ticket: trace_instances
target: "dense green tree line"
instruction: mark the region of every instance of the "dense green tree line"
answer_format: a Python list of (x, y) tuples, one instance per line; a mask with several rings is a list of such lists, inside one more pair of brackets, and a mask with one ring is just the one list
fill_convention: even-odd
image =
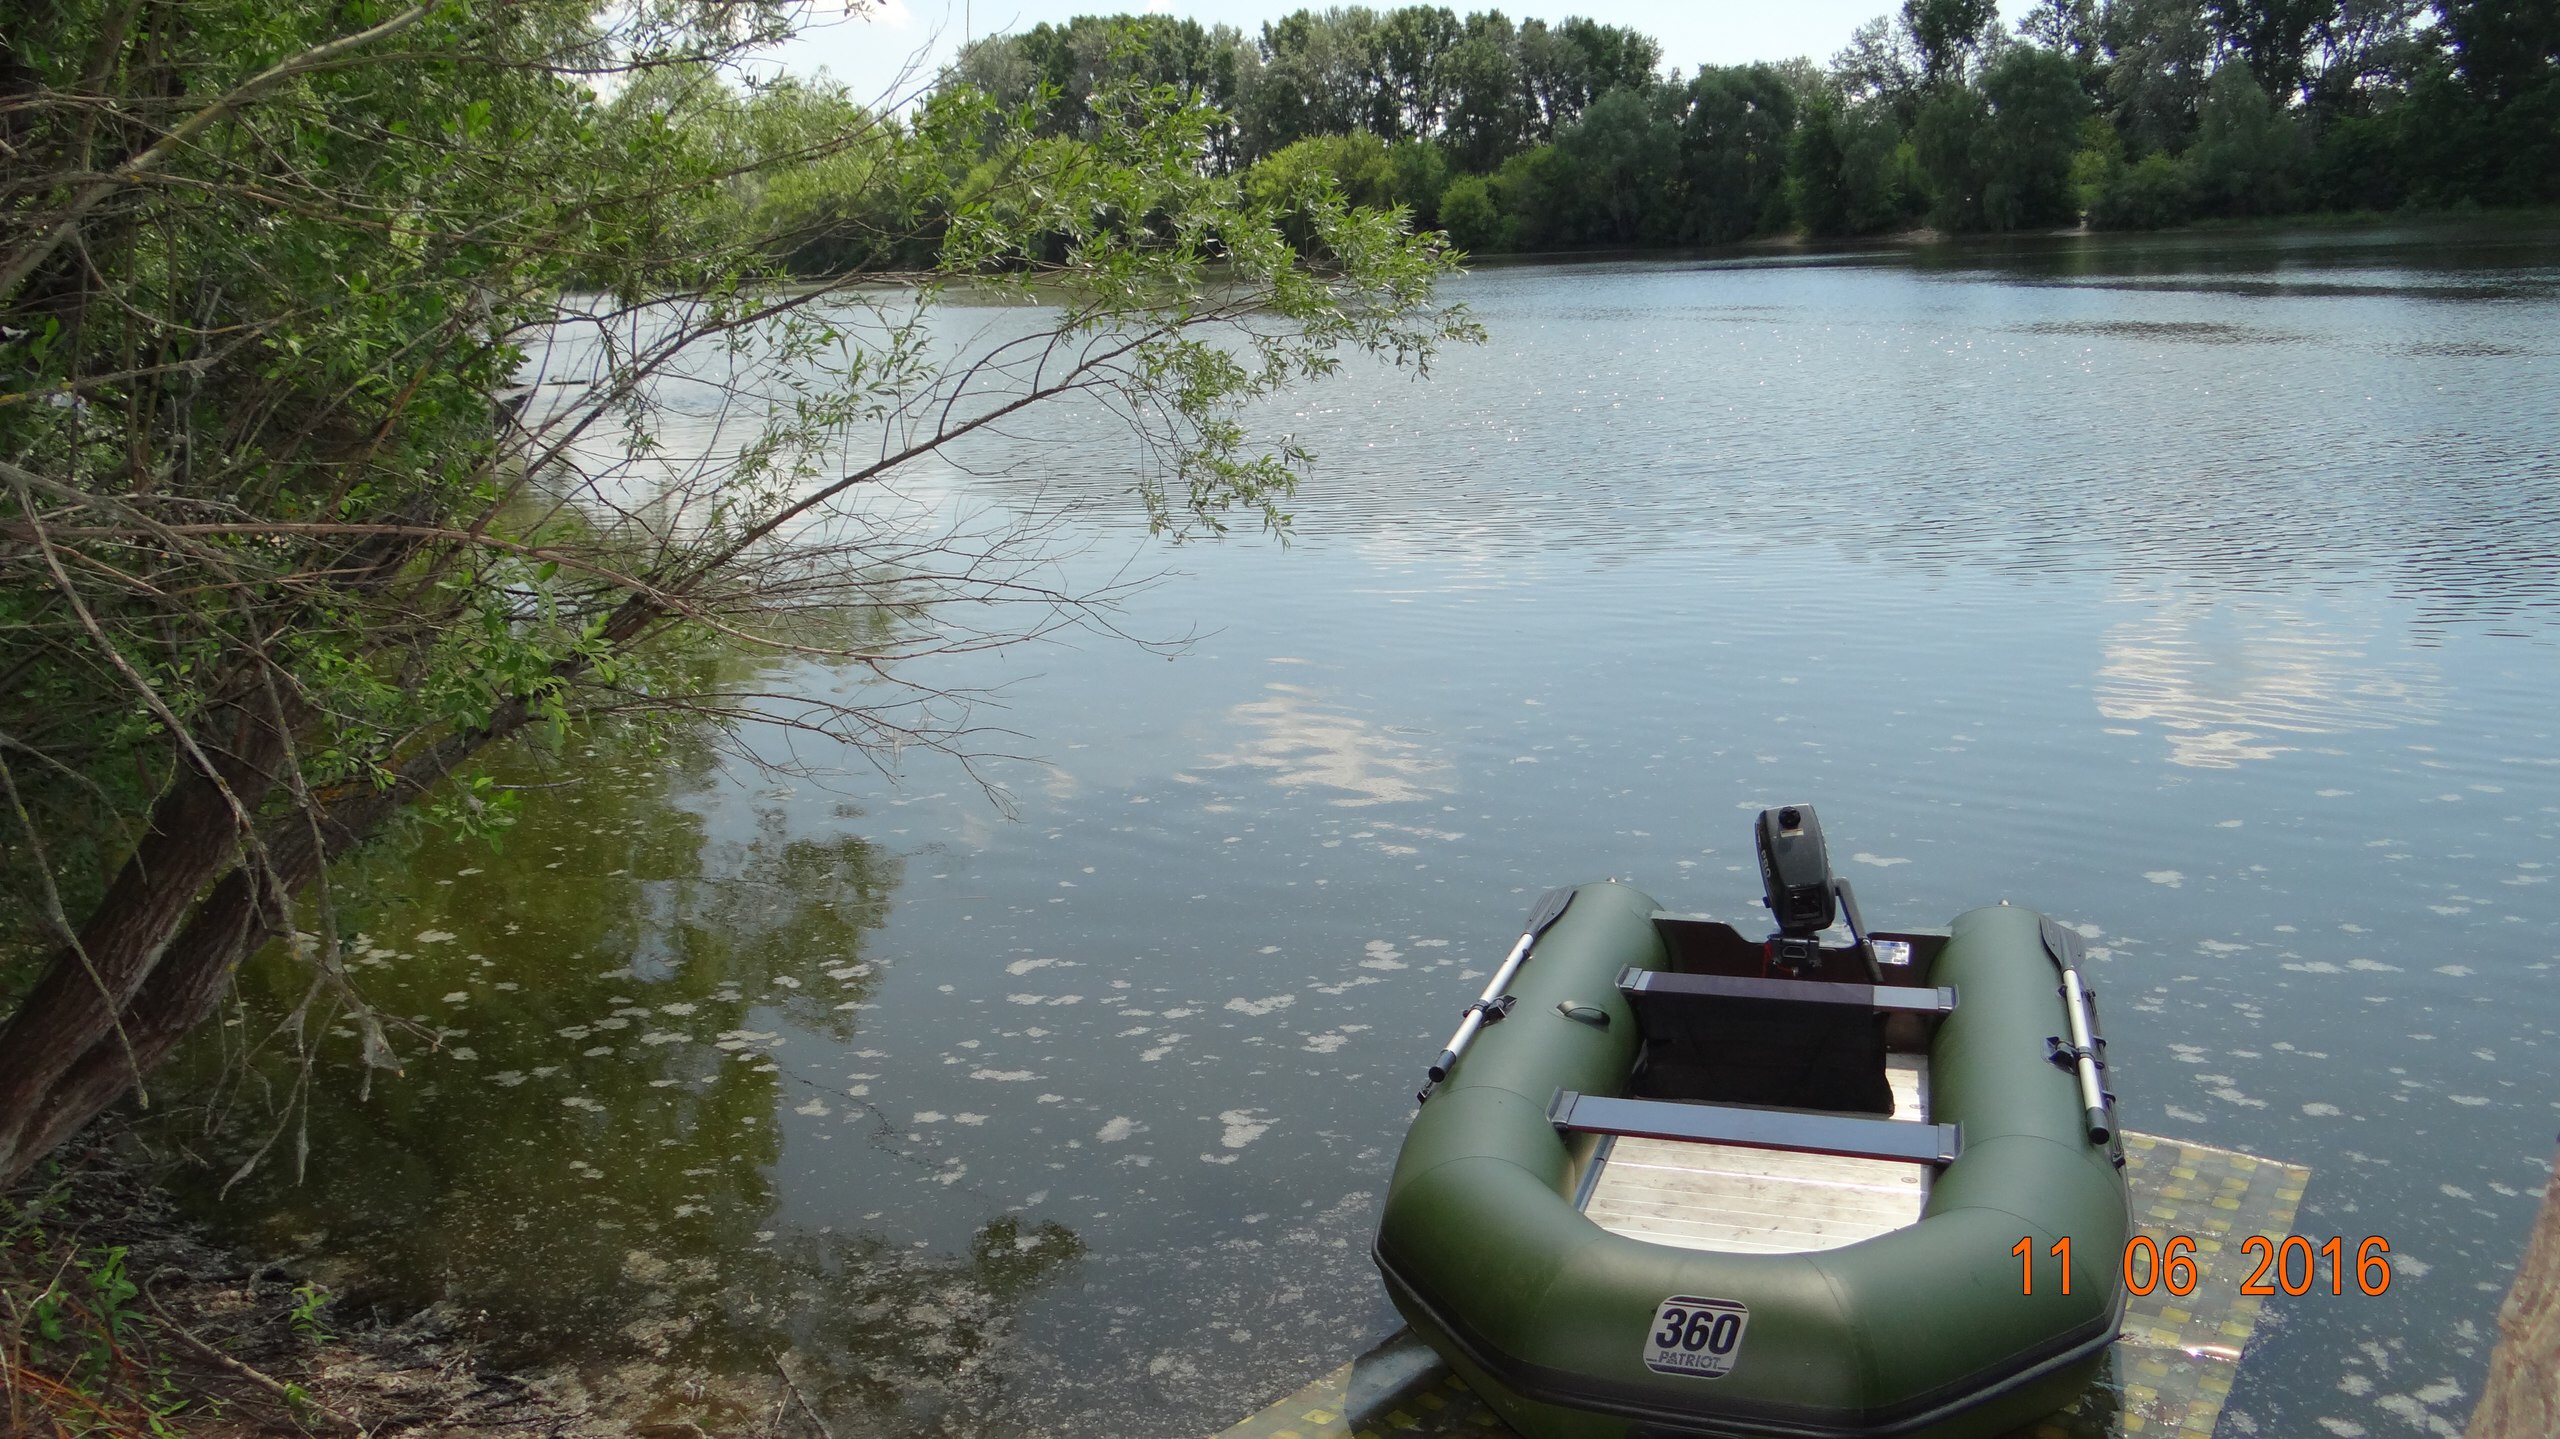
[(1084, 17), (974, 44), (948, 76), (1034, 112), (1050, 134), (1081, 135), (1095, 124), (1089, 96), (1131, 79), (1176, 87), (1222, 112), (1205, 158), (1274, 197), (1329, 175), (1353, 201), (1401, 205), (1473, 251), (1712, 243), (1789, 230), (1839, 237), (1919, 226), (1990, 231), (2059, 226), (2155, 227), (2220, 216), (2560, 202), (2560, 0), (2046, 0), (2009, 31), (1992, 0), (1906, 0), (1899, 12), (1861, 26), (1825, 68), (1802, 61), (1664, 72), (1659, 45), (1633, 30), (1575, 18), (1556, 25), (1430, 6), (1301, 10), (1247, 33), (1159, 16)]

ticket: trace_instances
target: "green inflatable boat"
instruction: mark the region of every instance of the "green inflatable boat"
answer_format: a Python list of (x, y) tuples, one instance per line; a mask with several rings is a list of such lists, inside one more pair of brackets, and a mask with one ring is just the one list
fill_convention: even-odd
[[(1509, 1424), (1533, 1439), (1997, 1435), (2070, 1403), (2102, 1364), (2122, 1318), (2121, 1257), (2131, 1229), (2121, 1159), (2077, 934), (2023, 907), (1976, 908), (1940, 932), (1865, 933), (1847, 885), (1831, 876), (1810, 806), (1763, 813), (1758, 846), (1778, 934), (1762, 942), (1705, 918), (1667, 913), (1631, 886), (1600, 882), (1548, 895), (1438, 1061), (1396, 1165), (1373, 1254), (1395, 1306)], [(1848, 943), (1822, 941), (1837, 918)]]

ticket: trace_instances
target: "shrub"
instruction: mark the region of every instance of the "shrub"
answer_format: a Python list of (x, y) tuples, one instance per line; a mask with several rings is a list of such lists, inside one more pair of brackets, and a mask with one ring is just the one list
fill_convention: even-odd
[(1451, 180), (1440, 196), (1437, 219), (1453, 245), (1471, 252), (1491, 252), (1509, 248), (1508, 227), (1484, 176), (1460, 175)]
[(2102, 229), (2158, 229), (2183, 223), (2194, 214), (2194, 183), (2187, 165), (2178, 158), (2155, 152), (2136, 164), (2118, 168), (2091, 208), (2090, 224)]

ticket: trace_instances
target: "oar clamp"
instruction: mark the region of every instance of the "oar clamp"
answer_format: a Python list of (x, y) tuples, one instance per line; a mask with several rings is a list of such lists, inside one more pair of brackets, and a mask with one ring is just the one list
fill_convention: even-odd
[(1516, 1004), (1516, 995), (1505, 994), (1495, 998), (1474, 1000), (1462, 1012), (1462, 1016), (1470, 1014), (1482, 1014), (1482, 1025), (1491, 1025), (1509, 1016)]
[(2066, 1070), (2076, 1070), (2079, 1061), (2085, 1057), (2092, 1061), (2102, 1072), (2106, 1067), (2104, 1058), (2105, 1040), (2097, 1037), (2091, 1047), (2084, 1049), (2059, 1036), (2047, 1036), (2048, 1060), (2057, 1067)]

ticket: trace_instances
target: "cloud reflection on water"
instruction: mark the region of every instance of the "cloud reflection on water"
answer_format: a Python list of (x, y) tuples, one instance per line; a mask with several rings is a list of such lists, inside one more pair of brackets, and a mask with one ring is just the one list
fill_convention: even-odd
[(2327, 622), (2290, 608), (2188, 597), (2155, 604), (2142, 616), (2108, 631), (2095, 687), (2098, 710), (2109, 721), (2158, 726), (2168, 744), (2168, 762), (2186, 767), (2225, 769), (2302, 748), (2288, 739), (2427, 723), (2443, 703), (2441, 685), (2424, 666), (2372, 659), (2373, 637), (2338, 634)]
[(1336, 791), (1329, 802), (1346, 808), (1422, 801), (1451, 793), (1450, 764), (1412, 741), (1397, 737), (1308, 687), (1276, 682), (1265, 686), (1267, 697), (1235, 706), (1228, 716), (1247, 732), (1232, 751), (1208, 756), (1208, 768), (1242, 767), (1265, 771), (1271, 783), (1286, 789), (1313, 788)]

